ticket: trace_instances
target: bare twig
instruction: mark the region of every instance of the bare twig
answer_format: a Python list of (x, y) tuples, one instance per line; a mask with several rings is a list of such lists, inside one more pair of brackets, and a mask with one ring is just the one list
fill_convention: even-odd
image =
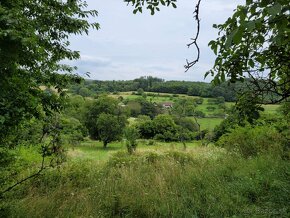
[(198, 45), (197, 40), (199, 36), (200, 30), (200, 23), (199, 12), (201, 0), (198, 0), (197, 4), (196, 4), (194, 12), (193, 12), (195, 20), (196, 20), (197, 24), (197, 30), (196, 34), (194, 38), (191, 38), (191, 42), (188, 44), (187, 45), (188, 48), (192, 46), (193, 44), (196, 47), (197, 51), (197, 55), (196, 59), (190, 62), (191, 61), (186, 60), (185, 71), (186, 72), (199, 61), (200, 55), (200, 49)]
[(7, 188), (3, 191), (0, 194), (0, 200), (6, 192), (8, 192), (17, 186), (30, 179), (38, 176), (42, 173), (41, 172), (47, 168), (48, 167), (44, 166), (45, 155), (42, 156), (42, 161), (40, 169), (35, 173), (17, 182), (11, 186)]

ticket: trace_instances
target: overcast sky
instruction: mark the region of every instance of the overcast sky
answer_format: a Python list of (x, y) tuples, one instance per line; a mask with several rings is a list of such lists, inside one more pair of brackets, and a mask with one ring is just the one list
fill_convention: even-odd
[[(203, 0), (201, 4), (200, 14), (201, 22), (201, 30), (198, 42), (201, 49), (201, 60), (191, 69), (185, 73), (184, 67), (186, 58), (190, 60), (195, 58), (196, 52), (194, 47), (188, 49), (186, 45), (195, 33), (196, 29), (196, 23), (193, 18), (193, 13), (196, 0), (177, 0), (177, 9), (162, 7), (161, 11), (152, 16), (149, 11), (144, 11), (143, 14), (138, 13), (135, 16), (132, 12), (133, 8), (125, 3), (121, 0), (109, 0), (103, 1), (87, 0), (90, 9), (95, 9), (99, 12), (99, 16), (95, 19), (101, 26), (100, 30), (91, 30), (88, 36), (79, 36), (71, 38), (71, 48), (80, 51), (81, 55), (81, 59), (73, 62), (72, 64), (78, 67), (79, 74), (90, 72), (90, 78), (100, 80), (127, 80), (137, 78), (141, 76), (154, 76), (168, 80), (204, 81), (204, 73), (212, 67), (214, 60), (214, 55), (207, 45), (210, 40), (217, 38), (217, 31), (211, 27), (215, 23), (222, 23), (231, 15), (238, 4), (243, 4), (245, 0)], [(211, 80), (208, 77), (206, 81)]]

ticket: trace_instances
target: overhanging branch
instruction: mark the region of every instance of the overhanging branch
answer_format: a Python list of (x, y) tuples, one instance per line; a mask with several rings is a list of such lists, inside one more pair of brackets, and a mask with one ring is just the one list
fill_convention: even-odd
[(200, 55), (200, 49), (197, 42), (199, 36), (200, 30), (200, 23), (199, 12), (201, 0), (198, 0), (197, 5), (196, 3), (195, 9), (193, 13), (194, 15), (194, 19), (196, 20), (197, 24), (197, 30), (196, 34), (194, 38), (191, 38), (191, 42), (188, 44), (187, 45), (188, 48), (192, 46), (193, 44), (196, 47), (197, 51), (197, 56), (195, 60), (191, 61), (186, 60), (185, 71), (186, 72), (199, 61)]

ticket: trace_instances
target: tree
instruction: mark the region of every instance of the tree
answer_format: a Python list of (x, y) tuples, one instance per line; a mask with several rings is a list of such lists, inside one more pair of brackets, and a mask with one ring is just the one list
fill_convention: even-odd
[(125, 123), (120, 121), (117, 116), (110, 114), (101, 113), (96, 121), (96, 126), (98, 134), (98, 137), (103, 143), (104, 148), (107, 148), (107, 144), (113, 141), (119, 140), (120, 139), (122, 135), (122, 131), (125, 125)]
[(190, 116), (194, 115), (194, 111), (196, 107), (196, 103), (194, 99), (192, 98), (179, 98), (174, 104), (172, 109), (172, 113), (180, 117), (180, 118), (183, 117)]
[(124, 138), (126, 139), (126, 143), (127, 149), (129, 154), (131, 154), (136, 151), (137, 145), (137, 140), (140, 136), (139, 132), (137, 128), (130, 126), (132, 127), (128, 126), (130, 127), (126, 127), (124, 131)]
[(155, 133), (155, 127), (153, 122), (150, 118), (149, 116), (141, 115), (137, 117), (137, 124), (136, 128), (137, 128), (139, 132), (141, 137), (147, 139), (153, 138)]
[(90, 94), (92, 94), (88, 88), (83, 87), (79, 89), (78, 94), (84, 97), (88, 97), (92, 95)]
[[(289, 12), (290, 6), (288, 0), (246, 0), (245, 6), (238, 6), (234, 14), (223, 24), (213, 26), (219, 30), (220, 37), (210, 42), (209, 45), (217, 56), (213, 69), (206, 73), (205, 76), (209, 74), (215, 76), (213, 81), (216, 85), (227, 80), (229, 78), (230, 82), (243, 81), (248, 77), (251, 84), (248, 88), (261, 97), (261, 101), (265, 101), (264, 94), (272, 96), (268, 101), (275, 103), (288, 99), (290, 95), (290, 64), (289, 60), (290, 52), (289, 44), (290, 40), (289, 33)], [(158, 6), (163, 5), (176, 7), (176, 0), (125, 0), (135, 6), (134, 13), (141, 12), (144, 6), (151, 11), (151, 15), (160, 10)], [(201, 0), (197, 0), (196, 7), (194, 11), (194, 17), (197, 22), (197, 33), (188, 46), (195, 45), (198, 53), (196, 60), (189, 62), (185, 65), (186, 71), (198, 62), (200, 50), (197, 43), (200, 28), (199, 9)]]
[(123, 111), (121, 106), (118, 105), (118, 100), (111, 97), (105, 96), (101, 96), (92, 104), (87, 113), (86, 117), (86, 121), (85, 123), (88, 130), (91, 138), (97, 140), (101, 140), (104, 144), (104, 148), (106, 148), (108, 143), (120, 139), (122, 131), (127, 121), (125, 111)]
[(126, 107), (128, 107), (130, 111), (130, 113), (132, 117), (136, 117), (141, 114), (141, 111), (142, 107), (140, 103), (136, 101), (129, 101), (126, 105)]
[(144, 99), (140, 99), (139, 101), (141, 105), (141, 113), (142, 115), (146, 115), (150, 117), (150, 118), (154, 118), (158, 113), (159, 115), (159, 110), (160, 108), (154, 104)]
[[(23, 0), (1, 0), (0, 7), (0, 73), (1, 77), (0, 82), (0, 152), (1, 160), (7, 161), (11, 155), (9, 155), (11, 149), (19, 145), (17, 141), (24, 136), (17, 131), (32, 120), (40, 120), (44, 121), (44, 126), (48, 126), (38, 140), (42, 143), (41, 155), (43, 160), (39, 170), (9, 187), (3, 192), (0, 195), (28, 179), (39, 175), (47, 166), (44, 165), (44, 158), (55, 156), (57, 161), (62, 159), (63, 151), (60, 134), (59, 123), (55, 117), (55, 112), (59, 112), (64, 106), (65, 94), (65, 89), (70, 82), (79, 82), (82, 78), (72, 73), (75, 68), (59, 63), (65, 59), (71, 60), (79, 58), (79, 53), (69, 49), (69, 44), (68, 37), (72, 34), (76, 35), (88, 32), (91, 27), (98, 29), (99, 25), (96, 23), (91, 23), (87, 21), (89, 16), (96, 17), (98, 13), (94, 10), (86, 10), (87, 4), (79, 0), (70, 0), (66, 1), (48, 0), (35, 1)], [(49, 135), (48, 140), (42, 142), (43, 135)], [(12, 161), (16, 158), (10, 158)]]
[(289, 13), (290, 6), (288, 0), (247, 0), (245, 6), (238, 6), (236, 12), (223, 24), (213, 26), (219, 30), (220, 37), (210, 42), (209, 45), (217, 56), (213, 69), (205, 75), (209, 74), (215, 75), (214, 82), (219, 83), (224, 81), (229, 78), (230, 82), (243, 81), (248, 77), (251, 85), (247, 89), (251, 89), (253, 93), (260, 96), (263, 102), (265, 94), (271, 95), (270, 102), (279, 102), (288, 99), (290, 95), (290, 63), (289, 59), (290, 55), (290, 51), (289, 22), (290, 22)]
[[(23, 0), (2, 0), (0, 6), (0, 72), (1, 76), (0, 85), (1, 89), (0, 94), (0, 144), (7, 144), (6, 137), (23, 121), (34, 117), (38, 118), (43, 113), (50, 114), (54, 111), (60, 110), (63, 106), (62, 102), (67, 84), (72, 81), (78, 81), (81, 79), (76, 75), (72, 74), (74, 68), (60, 63), (64, 59), (70, 60), (79, 58), (79, 53), (69, 49), (69, 43), (68, 39), (69, 35), (87, 33), (90, 27), (98, 29), (99, 25), (96, 23), (89, 23), (86, 19), (90, 16), (97, 17), (97, 11), (93, 10), (86, 11), (87, 4), (79, 0), (60, 1), (52, 0), (33, 1)], [(43, 91), (42, 86), (55, 88), (58, 94), (54, 94)]]
[(156, 116), (153, 121), (155, 137), (156, 139), (160, 139), (166, 141), (176, 141), (177, 139), (177, 126), (174, 121), (172, 117), (172, 116), (165, 114), (161, 114), (157, 116)]
[(100, 114), (104, 113), (105, 114), (117, 115), (118, 109), (118, 101), (115, 99), (111, 97), (105, 96), (100, 96), (90, 107), (86, 115), (85, 124), (86, 126), (89, 131), (90, 137), (93, 139), (99, 139), (98, 129), (96, 124)]
[(239, 100), (235, 106), (236, 113), (238, 114), (238, 124), (240, 125), (244, 125), (245, 121), (249, 122), (251, 124), (260, 117), (260, 111), (264, 111), (264, 108), (260, 105), (259, 104), (260, 101), (255, 94), (247, 92), (242, 96), (241, 96)]
[(85, 136), (87, 136), (87, 129), (81, 124), (79, 120), (72, 117), (66, 116), (64, 115), (60, 117), (60, 121), (61, 129), (60, 133), (61, 133), (66, 144), (71, 145), (77, 145), (82, 141), (83, 141)]

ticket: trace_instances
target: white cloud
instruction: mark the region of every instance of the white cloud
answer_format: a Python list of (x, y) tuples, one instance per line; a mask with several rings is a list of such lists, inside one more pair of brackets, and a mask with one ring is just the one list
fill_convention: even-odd
[(231, 14), (236, 5), (245, 2), (241, 0), (234, 1), (230, 0), (206, 0), (202, 1), (200, 15), (202, 20), (200, 37), (198, 41), (201, 49), (201, 58), (200, 62), (186, 73), (184, 73), (184, 66), (186, 58), (194, 60), (196, 52), (194, 48), (187, 49), (186, 45), (194, 34), (196, 30), (196, 24), (193, 18), (193, 12), (195, 5), (194, 0), (188, 0), (178, 1), (178, 9), (166, 8), (161, 8), (161, 11), (153, 16), (146, 12), (142, 14), (132, 15), (133, 8), (128, 6), (123, 2), (119, 0), (113, 0), (99, 1), (87, 0), (90, 8), (98, 10), (99, 14), (97, 20), (101, 25), (100, 31), (91, 31), (89, 36), (82, 36), (72, 37), (72, 48), (81, 52), (81, 59), (73, 63), (79, 68), (79, 72), (91, 72), (91, 78), (104, 80), (111, 79), (120, 80), (129, 79), (133, 79), (140, 76), (149, 75), (160, 77), (169, 80), (175, 79), (182, 80), (195, 80), (202, 81), (205, 73), (213, 65), (214, 59), (214, 55), (207, 46), (208, 41), (217, 37), (216, 31), (212, 27), (212, 23), (221, 23), (227, 19)]

